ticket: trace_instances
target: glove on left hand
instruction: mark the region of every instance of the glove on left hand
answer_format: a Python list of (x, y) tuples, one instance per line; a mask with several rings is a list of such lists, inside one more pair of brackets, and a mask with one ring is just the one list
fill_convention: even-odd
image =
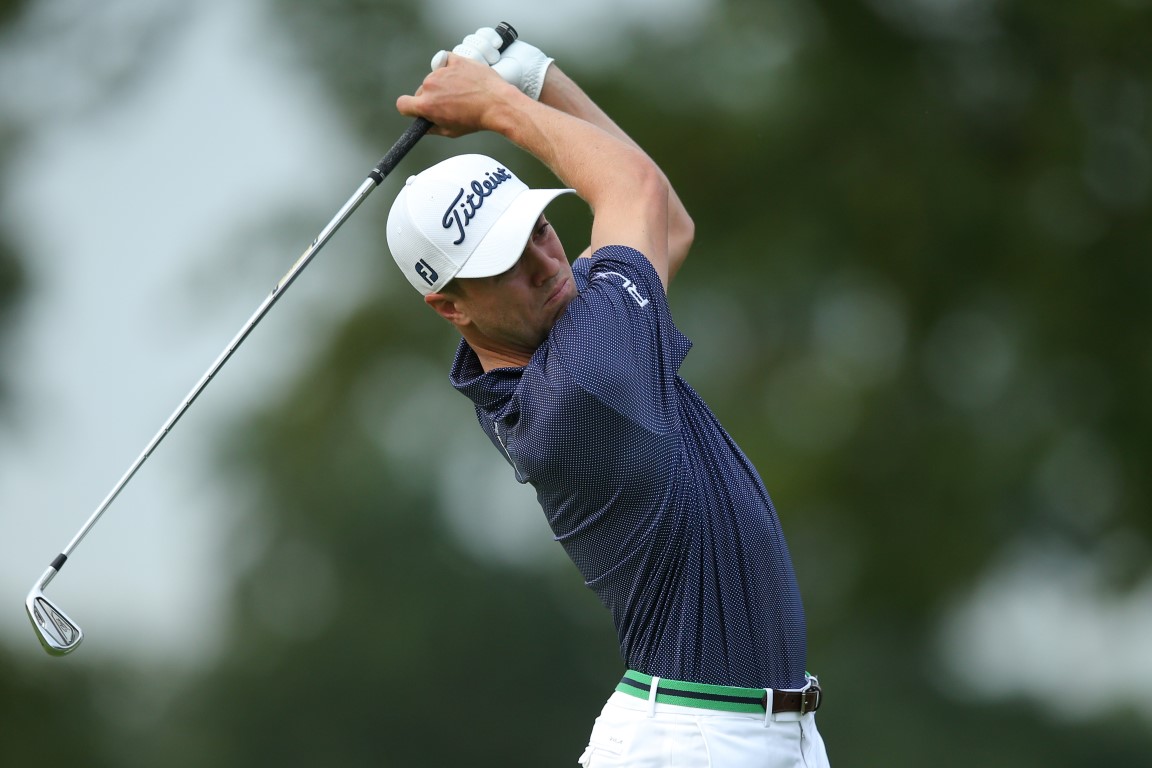
[[(498, 49), (503, 41), (495, 29), (484, 27), (465, 37), (461, 44), (457, 45), (452, 52), (491, 66), (505, 80), (535, 100), (539, 100), (548, 67), (554, 60), (534, 46), (519, 40), (515, 41), (502, 52)], [(433, 58), (431, 64), (433, 70), (445, 65), (447, 58), (447, 52), (441, 50)]]

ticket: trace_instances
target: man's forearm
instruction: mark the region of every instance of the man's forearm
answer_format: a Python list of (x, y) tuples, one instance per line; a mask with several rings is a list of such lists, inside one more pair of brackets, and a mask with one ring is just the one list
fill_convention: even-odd
[[(616, 138), (643, 152), (642, 148), (601, 109), (583, 90), (554, 63), (548, 69), (540, 97), (540, 102), (596, 126)], [(680, 265), (686, 257), (694, 236), (694, 225), (691, 218), (672, 185), (668, 182), (669, 196), (668, 234), (669, 256), (669, 280), (673, 277)]]
[(592, 243), (594, 247), (616, 244), (634, 246), (648, 257), (666, 285), (669, 277), (667, 235), (669, 190), (665, 176), (652, 160), (631, 140), (626, 139), (618, 129), (614, 131), (542, 101), (538, 103), (519, 95), (515, 98), (493, 99), (482, 121), (482, 127), (500, 134), (534, 156), (550, 168), (562, 182), (574, 189), (593, 209)]

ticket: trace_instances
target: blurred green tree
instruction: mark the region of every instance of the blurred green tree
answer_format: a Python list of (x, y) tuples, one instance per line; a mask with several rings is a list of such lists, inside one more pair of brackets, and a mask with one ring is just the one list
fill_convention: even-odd
[[(0, 228), (0, 353), (4, 348), (12, 325), (15, 319), (25, 281), (25, 270), (8, 233)], [(0, 173), (6, 168), (11, 157), (17, 127), (0, 115)], [(0, 36), (27, 4), (22, 0), (0, 0)], [(4, 377), (0, 372), (0, 408), (5, 404), (7, 392)]]

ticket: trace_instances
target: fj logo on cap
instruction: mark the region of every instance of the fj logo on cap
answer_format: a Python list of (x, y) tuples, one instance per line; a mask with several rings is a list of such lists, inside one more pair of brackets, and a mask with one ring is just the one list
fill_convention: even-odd
[(457, 228), (458, 238), (452, 243), (459, 246), (466, 239), (466, 229), (489, 196), (503, 183), (515, 177), (503, 167), (497, 167), (495, 171), (486, 173), (483, 180), (473, 180), (467, 189), (471, 189), (471, 193), (466, 195), (466, 188), (461, 188), (446, 211), (441, 223), (445, 229)]
[(415, 265), (415, 270), (419, 276), (427, 282), (430, 286), (435, 284), (438, 278), (438, 274), (425, 259), (420, 259)]

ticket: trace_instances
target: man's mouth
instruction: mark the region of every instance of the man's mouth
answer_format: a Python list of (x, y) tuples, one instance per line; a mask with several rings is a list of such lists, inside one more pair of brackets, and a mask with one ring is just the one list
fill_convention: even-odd
[(564, 277), (559, 280), (555, 288), (545, 301), (545, 305), (553, 303), (564, 291), (568, 283), (568, 278)]

